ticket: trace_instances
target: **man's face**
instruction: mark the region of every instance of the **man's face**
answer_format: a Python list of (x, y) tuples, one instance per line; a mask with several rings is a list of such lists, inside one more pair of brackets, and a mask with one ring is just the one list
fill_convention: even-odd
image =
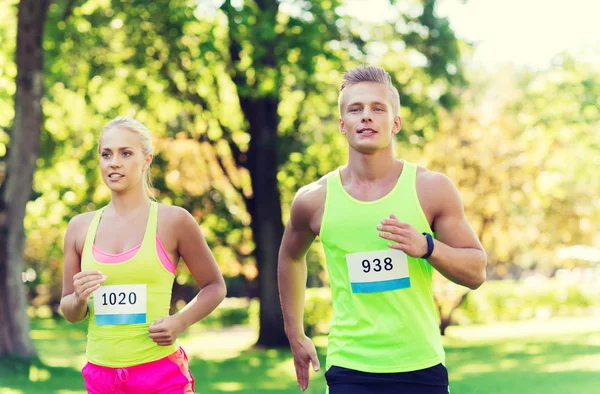
[(391, 91), (387, 85), (374, 82), (362, 82), (345, 88), (342, 92), (341, 105), (340, 130), (346, 137), (351, 148), (361, 153), (367, 154), (376, 152), (391, 146), (392, 136), (398, 133), (401, 127), (401, 120), (394, 110)]

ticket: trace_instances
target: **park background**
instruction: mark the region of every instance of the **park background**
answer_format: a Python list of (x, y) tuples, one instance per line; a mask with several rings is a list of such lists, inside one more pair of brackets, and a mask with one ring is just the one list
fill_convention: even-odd
[[(600, 5), (594, 0), (413, 0), (403, 1), (373, 0), (0, 0), (0, 393), (84, 393), (80, 370), (84, 363), (85, 323), (67, 324), (58, 312), (62, 278), (62, 243), (69, 218), (105, 205), (111, 196), (99, 177), (96, 143), (103, 124), (117, 115), (130, 115), (146, 124), (155, 135), (154, 190), (158, 202), (183, 206), (198, 220), (226, 278), (229, 296), (213, 314), (182, 335), (199, 393), (298, 393), (284, 332), (276, 285), (276, 255), (294, 191), (345, 162), (347, 144), (337, 128), (337, 94), (343, 70), (365, 62), (385, 66), (400, 91), (404, 126), (396, 141), (396, 156), (447, 174), (460, 190), (468, 217), (488, 253), (487, 283), (471, 292), (436, 275), (434, 287), (453, 394), (597, 393), (600, 382), (600, 53), (598, 16)], [(318, 240), (308, 254), (307, 333), (315, 339), (323, 365), (331, 309), (323, 254)], [(183, 263), (178, 266), (172, 310), (180, 309), (197, 291)], [(313, 374), (308, 393), (325, 392), (322, 371)]]

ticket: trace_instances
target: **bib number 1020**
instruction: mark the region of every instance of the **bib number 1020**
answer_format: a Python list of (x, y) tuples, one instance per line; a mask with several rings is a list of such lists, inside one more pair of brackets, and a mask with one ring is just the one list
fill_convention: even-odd
[(389, 257), (387, 257), (382, 260), (378, 258), (375, 258), (371, 260), (365, 259), (362, 262), (363, 273), (368, 273), (372, 271), (375, 272), (379, 272), (383, 270), (388, 271), (393, 269), (392, 259)]
[(107, 293), (102, 293), (102, 305), (106, 306), (107, 305), (135, 305), (137, 301), (137, 296), (135, 292), (129, 292), (128, 294), (124, 292), (115, 293), (111, 292)]
[(147, 299), (147, 290), (145, 284), (124, 284), (122, 285), (110, 285), (102, 286), (95, 292), (93, 301), (95, 320), (95, 324), (99, 326), (104, 325), (114, 325), (137, 324), (146, 323)]

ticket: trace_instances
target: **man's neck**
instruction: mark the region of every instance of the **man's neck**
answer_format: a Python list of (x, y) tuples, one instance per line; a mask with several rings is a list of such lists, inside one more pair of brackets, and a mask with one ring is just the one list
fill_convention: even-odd
[(399, 171), (403, 162), (395, 158), (392, 150), (385, 150), (370, 154), (365, 154), (350, 150), (349, 155), (349, 159), (343, 175), (344, 178), (353, 180), (353, 182), (364, 183), (371, 183), (388, 177), (392, 174), (396, 175)]

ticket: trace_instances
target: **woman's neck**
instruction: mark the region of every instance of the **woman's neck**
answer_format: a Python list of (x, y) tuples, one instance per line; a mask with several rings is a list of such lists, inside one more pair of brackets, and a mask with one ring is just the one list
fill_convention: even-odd
[(149, 208), (151, 201), (144, 190), (140, 188), (140, 189), (129, 190), (119, 193), (113, 191), (111, 201), (108, 205), (114, 212), (117, 216), (124, 217), (129, 215), (139, 210), (145, 210)]

